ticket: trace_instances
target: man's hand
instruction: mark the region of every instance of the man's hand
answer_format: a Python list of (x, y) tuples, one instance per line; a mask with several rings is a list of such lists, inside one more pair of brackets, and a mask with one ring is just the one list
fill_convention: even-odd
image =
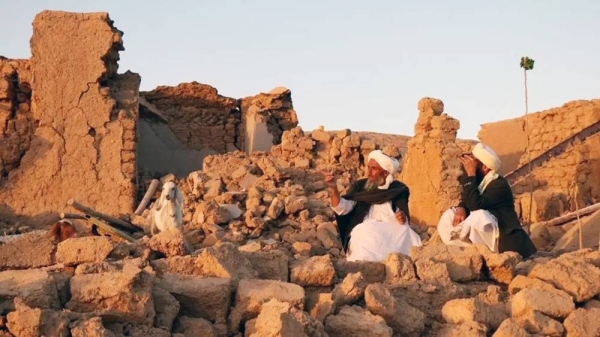
[(325, 171), (324, 173), (323, 171), (324, 178), (326, 185), (330, 188), (337, 188), (337, 182), (335, 178), (334, 173), (331, 171)]
[(398, 209), (395, 213), (395, 217), (399, 224), (403, 224), (406, 223), (406, 215), (402, 211)]
[(467, 174), (467, 175), (471, 177), (476, 176), (477, 162), (475, 158), (471, 155), (465, 155), (458, 158), (461, 162)]
[(465, 208), (461, 207), (456, 207), (455, 209), (455, 213), (452, 225), (455, 227), (460, 223), (465, 220), (466, 216), (466, 212)]

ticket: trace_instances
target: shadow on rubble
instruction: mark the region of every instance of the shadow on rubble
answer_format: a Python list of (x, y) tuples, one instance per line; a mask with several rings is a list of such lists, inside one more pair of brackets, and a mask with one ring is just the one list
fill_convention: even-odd
[[(41, 182), (35, 178), (36, 174), (25, 174), (35, 170), (43, 170), (35, 167), (38, 160), (42, 160), (52, 149), (54, 144), (38, 135), (36, 135), (37, 127), (33, 129), (33, 133), (29, 147), (20, 160), (19, 166), (8, 172), (7, 177), (0, 178), (0, 210), (0, 227), (3, 222), (11, 225), (26, 225), (35, 228), (44, 227), (58, 220), (59, 216), (58, 212), (45, 212), (31, 216), (23, 216), (17, 213), (7, 201), (13, 195), (12, 191), (18, 186), (25, 188), (37, 189)], [(28, 179), (32, 180), (22, 185), (20, 179)], [(31, 200), (32, 203), (37, 204), (40, 200)]]
[[(18, 229), (23, 226), (27, 226), (33, 229), (45, 229), (47, 228), (60, 219), (59, 214), (54, 212), (45, 212), (31, 216), (22, 215), (15, 213), (14, 209), (4, 203), (0, 203), (0, 235), (9, 228), (13, 227), (14, 229)], [(11, 234), (19, 234), (18, 232)]]

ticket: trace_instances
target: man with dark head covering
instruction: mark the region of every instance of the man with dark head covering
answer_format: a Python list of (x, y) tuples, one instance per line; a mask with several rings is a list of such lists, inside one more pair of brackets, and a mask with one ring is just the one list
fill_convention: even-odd
[(370, 153), (367, 159), (368, 178), (360, 179), (353, 184), (345, 195), (340, 196), (335, 179), (331, 173), (325, 173), (325, 180), (328, 185), (331, 198), (331, 205), (336, 214), (336, 218), (343, 247), (349, 261), (374, 261), (379, 262), (385, 260), (389, 253), (397, 253), (408, 254), (412, 246), (421, 246), (421, 239), (409, 226), (410, 216), (408, 206), (409, 190), (407, 186), (392, 177), (399, 169), (398, 161), (389, 157), (379, 150), (375, 150)]
[(458, 205), (446, 211), (442, 216), (438, 225), (438, 232), (444, 244), (464, 246), (476, 243), (484, 243), (491, 251), (501, 253), (507, 251), (517, 252), (524, 258), (528, 257), (537, 251), (533, 243), (527, 234), (522, 228), (514, 207), (514, 198), (508, 181), (497, 173), (501, 165), (501, 161), (495, 152), (488, 146), (482, 143), (477, 143), (471, 153), (463, 154), (460, 158), (465, 174), (458, 179), (462, 187), (461, 199)]

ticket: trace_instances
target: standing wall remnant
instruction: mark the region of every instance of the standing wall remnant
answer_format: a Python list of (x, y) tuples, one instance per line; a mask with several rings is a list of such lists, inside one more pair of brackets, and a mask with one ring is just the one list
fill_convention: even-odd
[(261, 93), (255, 96), (242, 99), (241, 103), (242, 121), (239, 133), (241, 140), (242, 148), (246, 153), (250, 153), (254, 151), (267, 151), (274, 145), (280, 144), (282, 135), (284, 131), (292, 129), (298, 125), (298, 121), (296, 113), (293, 108), (291, 97), (291, 92), (288, 88), (279, 87), (272, 90), (268, 93)]
[(46, 222), (53, 221), (59, 212), (65, 208), (68, 199), (73, 198), (102, 212), (112, 214), (133, 212), (136, 192), (136, 123), (138, 116), (138, 96), (140, 77), (135, 73), (117, 74), (119, 51), (124, 50), (122, 42), (122, 32), (115, 28), (107, 13), (82, 14), (65, 12), (43, 11), (36, 16), (33, 25), (33, 36), (31, 40), (32, 56), (30, 60), (32, 97), (31, 101), (33, 118), (37, 127), (28, 149), (15, 169), (10, 170), (0, 189), (0, 217), (10, 220), (20, 216), (22, 223)]
[(149, 92), (142, 93), (142, 97), (146, 100), (141, 108), (142, 113), (138, 125), (139, 131), (138, 160), (139, 170), (143, 178), (154, 178), (170, 173), (182, 176), (201, 169), (204, 158), (209, 155), (238, 151), (249, 153), (256, 151), (269, 151), (273, 145), (281, 144), (283, 132), (297, 127), (298, 121), (292, 103), (290, 90), (283, 88), (277, 88), (268, 93), (264, 93), (242, 99), (229, 98), (219, 95), (216, 89), (208, 85), (193, 82), (181, 84), (175, 87), (161, 86)]
[(401, 180), (408, 185), (410, 192), (409, 204), (412, 223), (431, 226), (436, 226), (442, 213), (451, 206), (457, 205), (460, 195), (460, 187), (457, 180), (461, 172), (459, 157), (462, 151), (456, 141), (457, 131), (460, 125), (459, 121), (443, 113), (444, 105), (442, 100), (426, 97), (418, 102), (419, 115), (415, 128), (415, 136), (409, 141), (401, 175)]
[(175, 87), (167, 86), (160, 86), (149, 92), (143, 92), (142, 96), (150, 103), (155, 105), (169, 120), (168, 126), (182, 143), (190, 149), (200, 151), (209, 149), (221, 153), (239, 149), (240, 145), (236, 135), (236, 130), (240, 122), (240, 113), (236, 99), (219, 95), (217, 89), (212, 86), (195, 82), (182, 83)]
[[(521, 216), (524, 221), (528, 221), (530, 204), (529, 191), (530, 182), (534, 190), (531, 222), (545, 221), (577, 208), (573, 198), (578, 198), (579, 208), (600, 202), (600, 191), (593, 186), (600, 186), (600, 151), (593, 150), (600, 148), (600, 134), (596, 134), (554, 157), (540, 167), (534, 169), (533, 174), (517, 182), (513, 187), (516, 199), (517, 209), (521, 209)], [(522, 165), (526, 165), (529, 158), (534, 158), (587, 127), (600, 120), (600, 100), (578, 100), (565, 103), (560, 107), (529, 114), (529, 142), (531, 150), (529, 156), (526, 152), (525, 116), (493, 123), (483, 124), (478, 136), (480, 140), (494, 148), (503, 161), (501, 173), (506, 174)]]

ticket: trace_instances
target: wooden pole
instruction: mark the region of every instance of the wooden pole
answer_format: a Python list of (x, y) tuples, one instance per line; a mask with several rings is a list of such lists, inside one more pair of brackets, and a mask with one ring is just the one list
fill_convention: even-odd
[(579, 216), (585, 216), (594, 212), (600, 210), (600, 203), (595, 204), (581, 209), (577, 212), (572, 212), (556, 218), (548, 221), (540, 222), (539, 225), (552, 226), (556, 226), (564, 224), (574, 219), (575, 219)]
[(126, 229), (133, 231), (139, 231), (136, 227), (129, 223), (125, 221), (96, 211), (79, 203), (75, 199), (71, 199), (67, 201), (67, 205), (87, 215), (101, 219), (110, 223), (116, 224)]
[(145, 194), (138, 207), (134, 213), (136, 215), (141, 215), (143, 212), (147, 207), (150, 202), (151, 199), (155, 193), (158, 188), (160, 181), (156, 179), (153, 179), (150, 184)]
[(98, 227), (103, 231), (109, 233), (109, 234), (117, 236), (126, 240), (130, 242), (134, 242), (135, 240), (134, 238), (123, 232), (111, 226), (102, 220), (96, 217), (86, 215), (86, 217), (91, 225), (94, 226), (94, 225)]
[(79, 214), (72, 213), (69, 213), (61, 212), (60, 215), (60, 219), (81, 219), (83, 220), (88, 219), (84, 216)]
[(528, 183), (529, 191), (529, 196), (528, 225), (526, 231), (530, 235), (532, 221), (533, 195), (533, 181), (531, 160), (530, 143), (530, 133), (528, 115), (528, 104), (527, 81), (527, 70), (525, 67), (524, 72), (524, 76), (525, 98), (525, 119), (526, 139), (527, 159), (528, 163), (529, 185)]

